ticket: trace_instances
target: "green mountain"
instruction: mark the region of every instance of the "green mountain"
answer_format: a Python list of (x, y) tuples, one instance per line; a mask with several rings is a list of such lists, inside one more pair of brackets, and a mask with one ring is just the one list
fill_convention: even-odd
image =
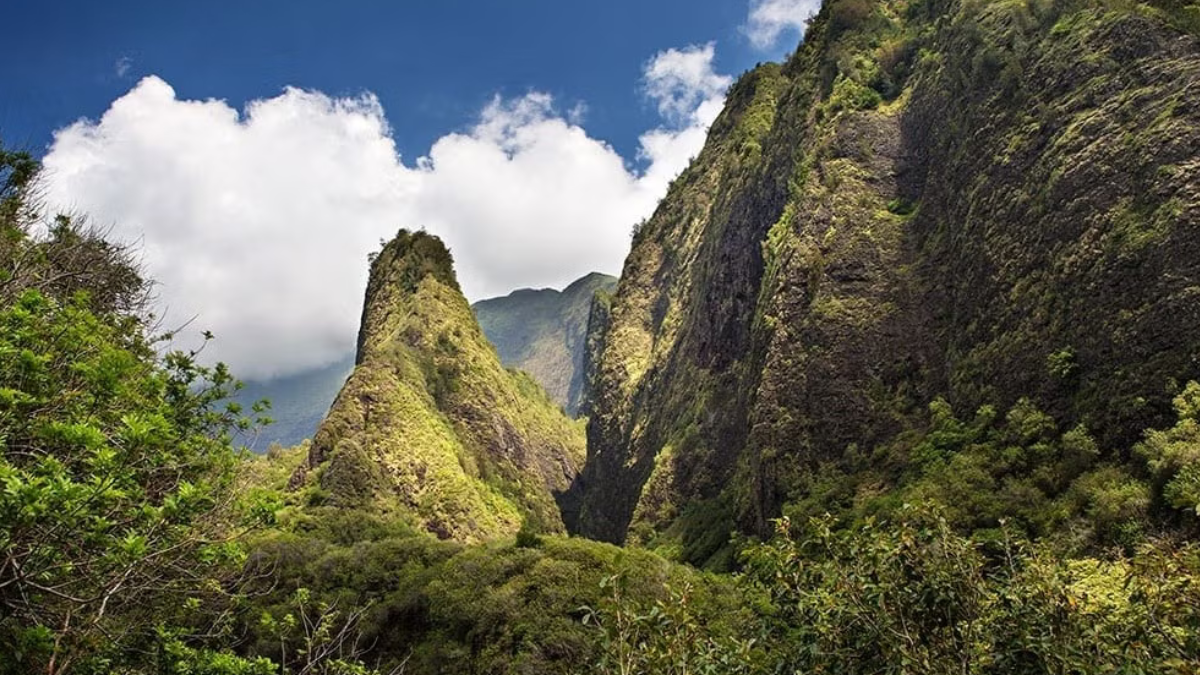
[[(584, 391), (583, 361), (590, 308), (594, 295), (613, 292), (617, 278), (592, 272), (561, 291), (522, 289), (503, 297), (476, 302), (472, 308), (486, 336), (496, 349), (504, 366), (525, 371), (547, 390), (553, 400), (571, 416), (578, 414)], [(289, 376), (267, 380), (248, 380), (234, 398), (245, 407), (264, 399), (271, 401), (269, 416), (274, 421), (261, 430), (253, 440), (252, 449), (264, 453), (273, 442), (288, 448), (312, 438), (354, 366), (353, 354), (332, 364)]]
[(23, 673), (512, 673), (548, 675), (587, 673), (938, 673), (1194, 673), (1200, 658), (1200, 104), (1200, 4), (1187, 0), (827, 0), (788, 62), (758, 66), (734, 85), (704, 149), (637, 233), (615, 294), (589, 292), (580, 361), (583, 421), (572, 422), (528, 374), (504, 368), (459, 289), (448, 250), (432, 235), (402, 231), (372, 259), (353, 371), (310, 444), (248, 458), (229, 439), (252, 422), (224, 403), (233, 379), (224, 367), (202, 368), (193, 353), (158, 353), (135, 256), (64, 217), (46, 232), (34, 210), (36, 161), (0, 149), (0, 634), (0, 675)]
[(556, 498), (566, 492), (576, 474), (584, 453), (582, 429), (565, 416), (538, 385), (523, 373), (505, 370), (480, 329), (456, 281), (449, 252), (435, 236), (402, 231), (373, 259), (359, 336), (355, 368), (317, 432), (306, 461), (293, 477), (293, 487), (307, 483), (317, 488), (313, 502), (392, 515), (441, 538), (469, 542), (514, 534), (524, 523), (537, 530), (552, 532), (563, 530)]
[(1197, 5), (1177, 2), (998, 2), (833, 0), (811, 24), (805, 42), (783, 65), (765, 64), (739, 78), (703, 149), (635, 238), (597, 346), (581, 514), (571, 529), (590, 537), (655, 545), (697, 563), (728, 565), (730, 531), (769, 535), (771, 518), (832, 513), (860, 519), (914, 502), (947, 504), (951, 523), (976, 532), (1014, 522), (1033, 535), (1057, 534), (1083, 547), (1127, 542), (1181, 516), (1154, 501), (1162, 486), (1153, 450), (1136, 445), (1146, 429), (1169, 427), (1177, 419), (1171, 403), (1200, 372), (1200, 111), (1195, 102), (1200, 76)]
[(247, 380), (234, 398), (247, 409), (254, 403), (265, 399), (271, 402), (271, 408), (267, 414), (273, 421), (262, 429), (254, 439), (250, 448), (256, 452), (265, 452), (274, 443), (290, 448), (312, 438), (337, 394), (354, 368), (353, 355), (347, 357), (327, 366), (306, 371), (294, 375), (266, 380)]
[(561, 291), (550, 289), (521, 289), (503, 297), (479, 301), (472, 306), (481, 328), (494, 346), (503, 364), (529, 373), (570, 416), (577, 416), (583, 401), (584, 387), (584, 358), (589, 316), (593, 299), (598, 294), (609, 294), (616, 288), (617, 278), (598, 273), (591, 273), (574, 282)]

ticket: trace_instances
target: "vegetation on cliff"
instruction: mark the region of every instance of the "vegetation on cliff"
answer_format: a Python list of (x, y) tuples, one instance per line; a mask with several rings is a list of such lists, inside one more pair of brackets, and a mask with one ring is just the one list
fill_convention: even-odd
[[(734, 561), (730, 531), (767, 536), (774, 517), (834, 512), (847, 523), (910, 499), (942, 501), (966, 530), (995, 528), (1006, 515), (1032, 535), (1064, 535), (1077, 550), (1136, 542), (1163, 527), (1186, 526), (1157, 495), (1154, 473), (1137, 448), (1145, 431), (1173, 425), (1172, 402), (1200, 374), (1197, 255), (1199, 110), (1183, 101), (1200, 79), (1200, 44), (1192, 28), (1195, 4), (1062, 1), (998, 2), (837, 0), (825, 4), (801, 47), (782, 68), (764, 65), (737, 82), (704, 150), (638, 234), (613, 301), (600, 355), (578, 532), (608, 540), (644, 543), (693, 563), (727, 568)], [(1099, 503), (1124, 502), (1113, 510), (1140, 522), (1105, 523)], [(972, 483), (969, 500), (954, 483), (965, 470)], [(950, 420), (969, 432), (957, 439), (946, 431)]]
[(555, 532), (563, 529), (557, 498), (564, 499), (584, 455), (582, 430), (554, 405), (543, 390), (524, 373), (504, 369), (459, 290), (448, 251), (435, 236), (402, 231), (372, 259), (354, 370), (313, 439), (307, 463), (298, 471), (292, 488), (307, 490), (309, 504), (371, 510), (403, 519), (417, 529), (460, 541), (482, 541), (513, 534), (525, 524), (535, 531)]
[[(354, 371), (312, 442), (249, 459), (233, 449), (233, 434), (251, 426), (225, 368), (201, 369), (193, 352), (159, 354), (142, 306), (146, 287), (128, 253), (68, 218), (44, 223), (28, 195), (37, 164), (22, 154), (0, 153), (0, 673), (157, 673), (218, 675), (416, 673), (1092, 673), (1193, 673), (1200, 656), (1200, 283), (1200, 106), (1200, 7), (1184, 0), (828, 0), (789, 62), (759, 66), (736, 83), (704, 149), (637, 234), (616, 293), (588, 293), (588, 329), (574, 371), (586, 383), (587, 465), (582, 431), (528, 375), (504, 368), (458, 288), (449, 252), (435, 236), (402, 231), (372, 258)], [(563, 537), (564, 529), (628, 546)]]
[(61, 215), (46, 225), (33, 193), (37, 165), (27, 155), (0, 150), (0, 580), (0, 673), (48, 673), (137, 672), (142, 668), (173, 672), (174, 664), (232, 657), (185, 646), (188, 641), (227, 637), (223, 613), (245, 554), (236, 536), (266, 512), (240, 497), (236, 485), (240, 463), (230, 437), (252, 423), (253, 410), (219, 404), (234, 388), (227, 370), (197, 366), (195, 351), (160, 350), (171, 337), (155, 336), (143, 306), (149, 284), (141, 277), (130, 251), (111, 243), (79, 221)]

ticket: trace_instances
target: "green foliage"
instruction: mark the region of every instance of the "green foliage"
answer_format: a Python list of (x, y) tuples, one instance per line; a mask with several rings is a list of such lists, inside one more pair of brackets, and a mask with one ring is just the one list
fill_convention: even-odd
[[(248, 490), (235, 495), (230, 433), (248, 424), (237, 407), (219, 408), (229, 373), (196, 367), (193, 353), (157, 359), (132, 312), (144, 287), (127, 258), (69, 219), (56, 221), (37, 239), (26, 189), (36, 167), (26, 154), (0, 154), (0, 211), (7, 264), (0, 279), (0, 672), (152, 670), (171, 673), (364, 672), (358, 657), (411, 672), (982, 673), (1193, 672), (1200, 649), (1200, 551), (1170, 538), (1195, 534), (1200, 497), (1200, 385), (1189, 383), (1175, 401), (1175, 426), (1136, 433), (1147, 425), (1166, 426), (1167, 377), (1192, 378), (1190, 334), (1163, 314), (1191, 306), (1191, 295), (1111, 296), (1126, 271), (1143, 265), (1152, 278), (1189, 279), (1185, 217), (1194, 211), (1183, 160), (1164, 171), (1147, 147), (1189, 148), (1187, 100), (1163, 107), (1106, 103), (1163, 99), (1159, 82), (1181, 82), (1192, 44), (1161, 26), (1196, 26), (1195, 2), (1102, 0), (830, 0), (789, 65), (760, 67), (737, 83), (699, 161), (676, 181), (658, 213), (638, 228), (621, 293), (598, 304), (610, 328), (597, 343), (594, 459), (611, 467), (592, 476), (591, 531), (619, 541), (632, 513), (640, 538), (696, 563), (729, 560), (732, 524), (760, 530), (781, 505), (788, 516), (771, 541), (747, 548), (741, 578), (709, 577), (645, 553), (559, 537), (556, 498), (569, 484), (583, 444), (530, 378), (502, 369), (472, 323), (444, 246), (424, 233), (402, 233), (373, 257), (358, 371), (312, 447), (239, 468)], [(228, 543), (245, 521), (275, 523), (246, 553)], [(246, 558), (256, 594), (230, 599), (231, 570)], [(83, 282), (58, 274), (82, 260), (102, 272)], [(1155, 86), (1109, 95), (1137, 73), (1152, 73)], [(1112, 343), (1081, 319), (1093, 315), (1114, 322)], [(930, 319), (937, 325), (914, 341), (888, 341)], [(1093, 189), (1097, 175), (1114, 181), (1114, 200)], [(471, 546), (434, 540), (436, 536), (490, 542)], [(1121, 339), (1145, 354), (1113, 354)]]
[(909, 217), (916, 213), (919, 207), (918, 203), (902, 198), (896, 198), (888, 202), (887, 209), (890, 213), (903, 217)]
[(415, 232), (401, 229), (391, 241), (382, 242), (382, 249), (371, 258), (372, 279), (376, 285), (391, 284), (408, 293), (416, 292), (418, 284), (427, 276), (432, 276), (440, 282), (457, 290), (458, 284), (449, 250), (436, 238), (421, 230)]
[(831, 115), (844, 110), (851, 111), (874, 109), (882, 102), (882, 98), (878, 92), (846, 76), (839, 76), (835, 81), (832, 91), (827, 103), (827, 110)]
[(802, 528), (780, 519), (774, 538), (743, 551), (744, 570), (737, 581), (745, 611), (735, 624), (722, 623), (710, 607), (696, 606), (686, 585), (651, 600), (628, 591), (619, 575), (603, 578), (604, 599), (583, 618), (602, 627), (600, 672), (609, 673), (894, 673), (1007, 675), (1124, 672), (1182, 675), (1192, 672), (1200, 647), (1200, 552), (1193, 543), (1148, 542), (1128, 556), (1072, 558), (1024, 539), (1008, 528), (983, 538), (960, 536), (936, 510), (906, 508), (887, 520), (869, 519), (857, 527), (841, 528), (831, 517), (815, 518)]
[[(745, 615), (729, 582), (668, 563), (648, 552), (550, 535), (536, 535), (536, 547), (508, 541), (467, 547), (387, 525), (387, 521), (369, 513), (334, 510), (306, 511), (279, 531), (265, 534), (256, 544), (251, 557), (253, 568), (271, 572), (263, 581), (263, 594), (252, 594), (253, 609), (245, 614), (245, 628), (251, 637), (244, 654), (279, 657), (278, 627), (295, 611), (297, 589), (307, 589), (305, 603), (358, 611), (359, 645), (372, 648), (361, 657), (388, 669), (404, 663), (405, 673), (477, 672), (545, 674), (582, 673), (601, 660), (603, 634), (593, 623), (607, 611), (611, 589), (600, 586), (605, 578), (620, 576), (622, 592), (649, 604), (661, 599), (663, 612), (673, 605), (666, 588), (688, 589), (688, 611), (723, 635)], [(286, 648), (291, 652), (301, 645), (293, 637)]]
[(1146, 0), (1146, 3), (1162, 13), (1172, 25), (1184, 31), (1200, 36), (1200, 4), (1194, 0)]
[(1074, 350), (1069, 347), (1065, 347), (1051, 354), (1047, 358), (1047, 367), (1051, 376), (1061, 380), (1067, 380), (1075, 373), (1077, 368), (1076, 357)]
[[(294, 591), (284, 612), (278, 616), (268, 612), (261, 613), (257, 627), (262, 635), (278, 645), (277, 667), (280, 671), (319, 675), (373, 675), (376, 671), (367, 668), (358, 660), (368, 648), (362, 642), (359, 624), (372, 607), (367, 603), (345, 610), (339, 608), (336, 602), (327, 602), (314, 599), (309, 589), (299, 588)], [(268, 659), (257, 657), (251, 663), (272, 663)], [(402, 670), (403, 662), (395, 670)]]
[(1187, 673), (1200, 651), (1200, 585), (1200, 553), (1193, 545), (1147, 544), (1127, 559), (1067, 559), (1005, 533), (1000, 539), (974, 539), (958, 535), (935, 513), (908, 510), (893, 521), (868, 522), (851, 530), (834, 529), (830, 520), (815, 519), (799, 539), (792, 539), (790, 522), (781, 521), (776, 539), (747, 550), (745, 583), (768, 596), (760, 611), (768, 672), (891, 673), (1015, 673), (1112, 672)]
[(728, 92), (726, 107), (739, 111), (739, 117), (726, 142), (733, 148), (741, 165), (752, 166), (761, 160), (763, 144), (772, 127), (785, 80), (776, 64), (761, 64), (737, 80)]
[[(89, 226), (84, 219), (60, 215), (49, 219), (36, 200), (35, 180), (39, 166), (28, 154), (7, 151), (0, 145), (0, 292), (0, 306), (9, 306), (27, 290), (35, 290), (61, 301), (82, 304), (97, 314), (114, 313), (125, 316), (144, 311), (149, 287), (141, 275), (133, 252), (126, 247), (108, 242), (102, 230)], [(33, 235), (40, 229), (46, 232), (42, 235)]]
[[(3, 286), (0, 290), (0, 654), (0, 672), (67, 672), (138, 666), (145, 654), (134, 647), (156, 640), (154, 627), (168, 621), (189, 622), (200, 603), (226, 601), (225, 584), (237, 574), (243, 552), (232, 542), (245, 524), (233, 487), (238, 457), (231, 444), (233, 434), (253, 425), (236, 404), (221, 404), (236, 384), (224, 367), (206, 368), (196, 362), (197, 352), (170, 351), (159, 359), (134, 297), (146, 286), (129, 262), (129, 253), (58, 218), (45, 240), (28, 235), (36, 213), (25, 200), (35, 167), (25, 157), (4, 152), (4, 211)], [(226, 626), (213, 619), (206, 628), (217, 634)]]
[(1145, 457), (1158, 487), (1154, 489), (1138, 466), (1107, 462), (1096, 441), (1083, 424), (1061, 432), (1053, 418), (1023, 398), (1002, 417), (986, 405), (969, 421), (958, 418), (945, 400), (937, 398), (929, 407), (929, 426), (919, 431), (911, 430), (869, 453), (848, 453), (840, 464), (829, 464), (808, 478), (805, 497), (784, 506), (784, 512), (798, 522), (830, 512), (844, 524), (861, 523), (870, 517), (895, 513), (906, 504), (938, 504), (944, 517), (958, 532), (974, 532), (983, 537), (998, 530), (1002, 522), (1029, 537), (1044, 537), (1067, 550), (1078, 552), (1116, 545), (1132, 550), (1146, 538), (1158, 499), (1177, 508), (1190, 508), (1191, 489), (1196, 459), (1196, 424), (1182, 411), (1189, 410), (1196, 390), (1191, 384), (1178, 401), (1182, 421), (1173, 430), (1149, 431), (1136, 453)]
[(1179, 202), (1172, 200), (1156, 204), (1150, 203), (1140, 203), (1132, 199), (1124, 199), (1111, 211), (1111, 230), (1106, 240), (1107, 247), (1112, 254), (1125, 256), (1134, 255), (1155, 244), (1160, 243), (1169, 235), (1176, 222), (1182, 217), (1182, 207)]
[(987, 597), (983, 582), (982, 556), (972, 543), (953, 535), (945, 521), (898, 523), (896, 527), (877, 526), (870, 522), (853, 531), (834, 532), (829, 521), (815, 521), (807, 539), (792, 541), (788, 521), (781, 522), (777, 539), (747, 551), (747, 580), (769, 594), (766, 628), (778, 653), (774, 656), (790, 672), (970, 672), (968, 664), (979, 657), (974, 653), (988, 634), (981, 620)]
[[(149, 284), (141, 277), (133, 254), (128, 248), (105, 241), (102, 231), (88, 226), (83, 219), (60, 214), (49, 219), (37, 201), (36, 176), (41, 166), (27, 153), (7, 151), (0, 145), (0, 301), (0, 305), (8, 306), (27, 290), (36, 290), (64, 302), (69, 300), (85, 304), (94, 312), (128, 314), (144, 309)], [(44, 229), (45, 235), (33, 235), (39, 229)]]
[(537, 528), (533, 526), (529, 519), (526, 519), (521, 528), (516, 534), (515, 545), (519, 548), (537, 548), (542, 546), (543, 542)]
[(802, 528), (780, 519), (774, 538), (743, 551), (744, 572), (737, 580), (749, 614), (736, 627), (711, 623), (717, 617), (690, 604), (686, 587), (652, 602), (625, 592), (618, 576), (604, 579), (608, 595), (599, 610), (586, 615), (603, 626), (601, 672), (622, 673), (838, 673), (1007, 674), (1128, 672), (1182, 675), (1191, 672), (1200, 649), (1200, 553), (1194, 543), (1147, 542), (1127, 556), (1072, 558), (1044, 545), (1031, 543), (1004, 526), (993, 537), (960, 536), (936, 510), (906, 508), (886, 520), (870, 519), (852, 528), (839, 527), (831, 517), (815, 518)]
[(829, 4), (830, 28), (833, 38), (847, 32), (863, 29), (871, 18), (875, 16), (876, 8), (876, 3), (871, 0), (837, 0)]
[(163, 675), (275, 675), (279, 672), (278, 665), (266, 658), (245, 659), (232, 653), (190, 646), (185, 642), (168, 635), (161, 646), (156, 671)]
[(665, 586), (665, 597), (649, 599), (630, 596), (626, 576), (613, 575), (601, 579), (600, 588), (608, 593), (597, 609), (586, 608), (582, 621), (601, 630), (601, 656), (593, 671), (610, 675), (654, 674), (659, 675), (686, 675), (690, 674), (735, 675), (752, 672), (752, 652), (756, 640), (722, 634), (729, 626), (713, 628), (714, 618), (695, 608), (693, 586), (687, 582), (681, 587)]
[(1148, 431), (1144, 441), (1136, 449), (1137, 453), (1145, 459), (1163, 499), (1170, 507), (1190, 513), (1193, 518), (1200, 515), (1200, 383), (1189, 382), (1182, 393), (1173, 401), (1178, 417), (1178, 423), (1170, 429)]
[(261, 675), (296, 672), (367, 675), (350, 653), (331, 654), (328, 646), (345, 644), (344, 633), (331, 633), (325, 626), (345, 626), (323, 608), (306, 643), (305, 668), (233, 655), (231, 630), (242, 600), (243, 533), (273, 521), (282, 501), (274, 491), (244, 487), (243, 455), (233, 447), (234, 438), (262, 422), (263, 404), (244, 406), (227, 398), (239, 385), (224, 366), (206, 367), (197, 362), (199, 351), (164, 350), (168, 336), (152, 338), (138, 298), (146, 287), (127, 252), (59, 217), (43, 239), (28, 234), (40, 216), (27, 198), (37, 167), (27, 156), (0, 151), (0, 230), (0, 441), (0, 673), (162, 673), (174, 675)]
[(11, 227), (28, 217), (29, 203), (28, 196), (33, 180), (39, 169), (39, 164), (29, 153), (7, 150), (0, 146), (0, 223), (4, 223), (6, 227)]

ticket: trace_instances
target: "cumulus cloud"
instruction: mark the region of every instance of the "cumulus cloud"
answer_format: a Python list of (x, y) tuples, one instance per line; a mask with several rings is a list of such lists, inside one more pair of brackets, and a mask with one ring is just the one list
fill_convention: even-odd
[(644, 82), (647, 95), (657, 103), (659, 113), (668, 120), (676, 124), (691, 124), (701, 106), (715, 100), (719, 101), (732, 82), (730, 77), (716, 73), (714, 69), (715, 45), (711, 42), (705, 45), (695, 45), (682, 49), (669, 49), (659, 53), (646, 64), (644, 71)]
[(749, 18), (743, 29), (753, 45), (761, 49), (768, 49), (774, 47), (781, 37), (785, 35), (802, 38), (809, 20), (820, 10), (822, 0), (752, 0)]
[(291, 88), (276, 98), (250, 103), (243, 116), (222, 101), (182, 101), (165, 81), (149, 76), (113, 104), (98, 122), (81, 121), (58, 132), (44, 163), (50, 203), (89, 214), (93, 222), (113, 226), (113, 236), (139, 246), (170, 326), (198, 315), (196, 328), (212, 330), (218, 337), (208, 354), (231, 363), (243, 377), (265, 376), (328, 363), (344, 354), (360, 309), (354, 292), (365, 285), (365, 256), (397, 222), (398, 207), (415, 186), (399, 163), (378, 102), (374, 98), (336, 99)]
[(679, 174), (702, 147), (709, 128), (724, 107), (724, 95), (733, 78), (714, 72), (715, 48), (713, 42), (701, 46), (693, 45), (681, 50), (669, 49), (655, 55), (644, 67), (643, 85), (647, 95), (657, 106), (668, 125), (647, 132), (641, 136), (639, 156), (648, 162), (642, 180), (656, 188), (658, 194), (662, 194), (673, 178)]
[(384, 112), (374, 95), (339, 99), (291, 87), (276, 97), (251, 102), (240, 112), (221, 100), (182, 100), (164, 80), (147, 76), (95, 121), (83, 120), (59, 131), (44, 162), (48, 200), (56, 206), (89, 214), (92, 221), (113, 226), (113, 236), (139, 245), (168, 326), (196, 316), (195, 328), (217, 334), (204, 356), (228, 362), (239, 377), (262, 378), (290, 374), (331, 363), (353, 348), (367, 271), (366, 256), (400, 227), (423, 228), (442, 237), (451, 248), (464, 292), (473, 300), (503, 294), (519, 287), (560, 287), (589, 271), (619, 272), (634, 223), (650, 214), (671, 180), (702, 147), (706, 128), (718, 111), (728, 79), (712, 73), (712, 46), (665, 51), (647, 63), (646, 92), (666, 114), (668, 123), (641, 136), (641, 170), (580, 127), (582, 107), (560, 112), (549, 95), (535, 92), (515, 99), (494, 98), (470, 129), (441, 137), (422, 158), (406, 163), (399, 157)]

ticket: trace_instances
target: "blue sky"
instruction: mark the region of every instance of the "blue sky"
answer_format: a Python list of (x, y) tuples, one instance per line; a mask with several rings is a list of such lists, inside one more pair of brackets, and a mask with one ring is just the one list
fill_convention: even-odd
[(6, 10), (8, 59), (0, 60), (0, 138), (42, 156), (48, 208), (84, 215), (140, 250), (168, 324), (185, 322), (218, 335), (206, 354), (229, 363), (241, 377), (262, 378), (298, 373), (335, 362), (353, 347), (369, 253), (399, 228), (427, 228), (450, 246), (463, 290), (471, 301), (525, 287), (562, 287), (591, 270), (619, 274), (633, 225), (651, 214), (670, 183), (700, 148), (733, 78), (762, 61), (778, 59), (792, 49), (819, 0), (766, 0), (569, 3), (558, 1), (340, 2), (258, 0), (224, 2), (21, 2)]
[(19, 2), (6, 10), (6, 43), (7, 52), (22, 57), (0, 60), (0, 131), (6, 142), (42, 153), (54, 130), (81, 117), (96, 117), (143, 75), (155, 74), (170, 82), (182, 98), (220, 98), (238, 106), (249, 100), (274, 95), (290, 85), (337, 95), (374, 91), (385, 109), (402, 155), (422, 154), (438, 136), (468, 123), (495, 93), (512, 97), (533, 89), (553, 94), (559, 102), (586, 102), (589, 132), (612, 143), (623, 155), (635, 154), (638, 134), (654, 123), (655, 112), (637, 88), (643, 62), (662, 49), (716, 41), (719, 72), (737, 74), (762, 61), (778, 57), (787, 47), (755, 48), (740, 30), (747, 17), (747, 4), (735, 1), (658, 0), (637, 2), (572, 3), (559, 0), (399, 2), (394, 1), (258, 0), (251, 2)]

